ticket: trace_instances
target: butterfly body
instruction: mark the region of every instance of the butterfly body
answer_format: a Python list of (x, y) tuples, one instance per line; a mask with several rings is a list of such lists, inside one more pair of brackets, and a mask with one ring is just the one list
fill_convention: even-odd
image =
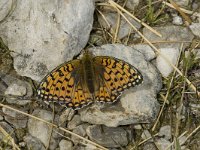
[(69, 61), (64, 63), (56, 68), (49, 74), (43, 79), (39, 86), (38, 91), (38, 96), (45, 100), (53, 101), (74, 109), (78, 109), (84, 106), (96, 101), (103, 102), (113, 102), (117, 100), (120, 96), (122, 92), (130, 87), (132, 87), (141, 83), (143, 79), (141, 73), (134, 67), (128, 63), (122, 60), (113, 57), (105, 56), (94, 56), (90, 51), (86, 51), (81, 58)]
[(96, 89), (97, 90), (95, 75), (95, 67), (92, 60), (93, 59), (93, 55), (91, 53), (87, 52), (82, 56), (84, 57), (80, 60), (82, 61), (80, 62), (83, 69), (82, 69), (83, 71), (82, 76), (83, 74), (83, 78), (85, 82), (86, 83), (84, 83), (86, 87), (88, 87), (89, 92), (92, 93), (93, 96)]

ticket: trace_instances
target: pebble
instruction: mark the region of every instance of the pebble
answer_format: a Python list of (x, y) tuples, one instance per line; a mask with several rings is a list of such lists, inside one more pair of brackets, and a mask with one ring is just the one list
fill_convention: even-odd
[(91, 125), (93, 126), (89, 126), (86, 130), (87, 134), (91, 140), (92, 140), (103, 146), (108, 147), (113, 147), (113, 148), (125, 146), (127, 145), (129, 141), (128, 140), (127, 133), (123, 128), (119, 127), (109, 127), (98, 125)]
[(71, 150), (73, 146), (73, 143), (71, 141), (62, 139), (59, 144), (59, 146), (60, 150)]

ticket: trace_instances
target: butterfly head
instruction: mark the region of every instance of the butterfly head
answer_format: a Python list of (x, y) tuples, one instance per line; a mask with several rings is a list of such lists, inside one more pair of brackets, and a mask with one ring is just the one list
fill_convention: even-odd
[(85, 59), (90, 59), (94, 57), (93, 53), (87, 49), (86, 49), (83, 54), (82, 59), (87, 60)]

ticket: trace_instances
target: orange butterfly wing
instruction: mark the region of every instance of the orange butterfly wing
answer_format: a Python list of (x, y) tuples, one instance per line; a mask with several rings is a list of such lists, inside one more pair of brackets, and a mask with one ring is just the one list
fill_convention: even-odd
[(38, 91), (37, 89), (38, 96), (44, 100), (58, 102), (61, 104), (74, 109), (78, 109), (85, 105), (87, 105), (92, 102), (91, 94), (85, 89), (82, 83), (80, 75), (78, 71), (79, 71), (81, 64), (80, 65), (80, 60), (76, 59), (65, 63), (61, 65), (55, 69), (43, 79), (39, 86)]
[(120, 96), (123, 90), (133, 87), (141, 83), (143, 79), (141, 73), (134, 67), (126, 62), (116, 58), (107, 56), (99, 56), (95, 57), (94, 60), (93, 60), (97, 69), (100, 65), (102, 69), (103, 68), (101, 72), (99, 70), (99, 77), (101, 81), (101, 82), (98, 93), (97, 91), (95, 95), (97, 101), (104, 102), (113, 102), (117, 100)]

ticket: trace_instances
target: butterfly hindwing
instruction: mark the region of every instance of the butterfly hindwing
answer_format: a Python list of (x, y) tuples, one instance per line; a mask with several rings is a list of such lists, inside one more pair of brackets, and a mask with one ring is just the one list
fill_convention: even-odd
[[(96, 94), (98, 98), (97, 100), (99, 101), (103, 101), (105, 99), (105, 103), (106, 102), (106, 98), (104, 98), (103, 100), (103, 94), (101, 93), (108, 93), (110, 97), (113, 96), (113, 98), (111, 98), (111, 101), (115, 101), (121, 94), (122, 91), (129, 88), (129, 87), (133, 87), (136, 85), (140, 84), (142, 81), (142, 76), (138, 70), (131, 65), (119, 59), (113, 58), (115, 57), (102, 56), (98, 56), (93, 58), (93, 60), (96, 66), (102, 66), (103, 70), (100, 74), (103, 81), (103, 83), (100, 87), (99, 89), (100, 89), (98, 94)], [(105, 92), (102, 92), (102, 88), (103, 90)], [(101, 96), (101, 100), (100, 98)]]

